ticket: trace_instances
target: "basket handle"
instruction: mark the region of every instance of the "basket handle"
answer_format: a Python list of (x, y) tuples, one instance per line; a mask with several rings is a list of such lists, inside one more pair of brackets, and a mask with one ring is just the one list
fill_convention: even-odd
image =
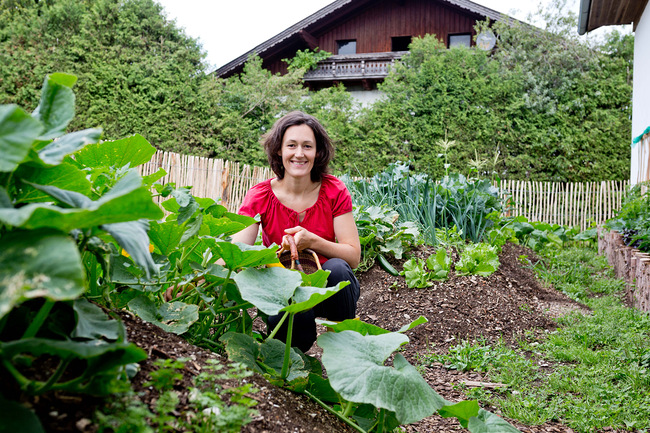
[(293, 235), (288, 234), (283, 236), (283, 245), (282, 250), (278, 251), (278, 255), (285, 250), (284, 246), (285, 242), (289, 244), (291, 255), (292, 261), (292, 265), (291, 269), (294, 269), (294, 262), (300, 272), (304, 272), (302, 267), (299, 261), (299, 256), (296, 244)]

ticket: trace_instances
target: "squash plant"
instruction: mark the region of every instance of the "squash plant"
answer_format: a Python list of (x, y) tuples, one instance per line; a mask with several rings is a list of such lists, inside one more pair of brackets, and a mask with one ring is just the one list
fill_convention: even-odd
[[(241, 333), (227, 333), (221, 338), (225, 343), (229, 359), (239, 362), (266, 376), (271, 382), (306, 394), (359, 432), (388, 432), (402, 424), (412, 423), (438, 412), (442, 417), (455, 416), (463, 426), (473, 432), (499, 433), (518, 432), (515, 428), (494, 414), (479, 408), (476, 401), (453, 403), (445, 400), (433, 390), (406, 359), (396, 351), (409, 340), (403, 333), (426, 321), (423, 316), (396, 332), (390, 332), (379, 327), (356, 320), (347, 320), (340, 323), (321, 321), (331, 331), (318, 336), (317, 343), (323, 350), (322, 363), (291, 346), (290, 336), (284, 344), (272, 338), (274, 333), (261, 342)], [(305, 275), (296, 271), (279, 268), (260, 269), (250, 268), (238, 273), (235, 277), (243, 298), (268, 314), (284, 313), (289, 322), (287, 335), (291, 336), (291, 321), (294, 314), (308, 309), (340, 290), (342, 285), (331, 288), (320, 288), (326, 283), (326, 275)], [(393, 366), (384, 365), (389, 356), (393, 356)], [(323, 365), (327, 372), (327, 378), (323, 377)]]
[[(95, 128), (65, 134), (65, 129), (74, 116), (74, 94), (71, 88), (77, 79), (68, 74), (52, 74), (45, 78), (39, 105), (32, 114), (14, 105), (0, 105), (0, 365), (14, 380), (14, 384), (3, 384), (4, 391), (16, 386), (26, 393), (37, 394), (55, 390), (105, 395), (121, 388), (120, 379), (125, 378), (128, 365), (146, 358), (144, 351), (127, 342), (122, 324), (107, 317), (100, 308), (81, 298), (96, 281), (90, 281), (83, 258), (87, 254), (98, 254), (107, 241), (126, 249), (149, 274), (157, 271), (148, 252), (147, 219), (159, 219), (163, 215), (140, 176), (127, 165), (132, 162), (128, 153), (122, 154), (126, 167), (116, 176), (101, 176), (102, 168), (90, 162), (84, 163), (74, 159), (86, 146), (98, 143), (102, 132)], [(40, 431), (29, 411), (16, 411), (22, 421)], [(44, 365), (55, 365), (54, 371), (48, 376)]]

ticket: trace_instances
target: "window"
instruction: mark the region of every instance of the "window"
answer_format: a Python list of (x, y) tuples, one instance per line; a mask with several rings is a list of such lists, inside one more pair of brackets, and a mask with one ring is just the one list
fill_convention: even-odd
[(395, 36), (391, 38), (391, 49), (393, 52), (400, 51), (407, 51), (410, 44), (412, 40), (412, 36)]
[(352, 39), (353, 40), (338, 40), (337, 43), (337, 54), (356, 54), (356, 40)]
[(448, 40), (448, 47), (451, 48), (459, 46), (470, 47), (471, 41), (471, 34), (467, 33), (468, 34), (457, 34), (449, 35)]

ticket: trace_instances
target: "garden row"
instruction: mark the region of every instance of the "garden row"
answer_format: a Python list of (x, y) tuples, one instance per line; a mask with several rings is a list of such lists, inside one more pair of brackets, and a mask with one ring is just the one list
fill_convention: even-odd
[[(328, 274), (322, 270), (310, 275), (270, 265), (277, 264), (276, 248), (230, 243), (229, 236), (254, 223), (255, 219), (233, 214), (213, 200), (193, 197), (188, 188), (157, 184), (164, 170), (142, 178), (134, 168), (148, 161), (156, 150), (140, 135), (114, 141), (100, 141), (102, 131), (95, 128), (64, 134), (74, 115), (74, 76), (54, 73), (45, 79), (39, 106), (31, 115), (15, 105), (0, 106), (0, 360), (4, 375), (22, 394), (33, 395), (62, 391), (102, 396), (115, 395), (123, 390), (137, 363), (146, 358), (146, 353), (126, 340), (123, 324), (108, 317), (99, 305), (109, 310), (126, 309), (169, 332), (182, 335), (191, 343), (222, 353), (264, 375), (272, 383), (310, 396), (356, 430), (384, 432), (434, 414), (455, 417), (471, 431), (496, 432), (517, 430), (473, 401), (450, 403), (435, 392), (397, 350), (409, 340), (403, 333), (427, 320), (421, 317), (394, 333), (357, 320), (323, 324), (333, 331), (320, 336), (317, 343), (323, 350), (322, 363), (285, 343), (253, 330), (254, 319), (282, 313), (291, 330), (293, 317), (336, 293), (343, 286), (325, 287)], [(424, 274), (409, 280), (426, 281), (430, 278), (444, 278), (443, 268), (449, 265), (446, 247), (459, 249), (463, 262), (456, 267), (482, 276), (497, 269), (494, 254), (508, 240), (533, 246), (593, 238), (592, 234), (541, 223), (530, 223), (521, 218), (499, 219), (501, 203), (488, 181), (470, 180), (460, 175), (446, 176), (440, 185), (397, 164), (368, 183), (349, 183), (356, 202), (355, 211), (362, 242), (365, 265), (388, 254), (399, 257), (415, 244), (424, 241), (442, 248), (426, 265), (415, 260), (411, 272), (419, 267)], [(192, 401), (197, 413), (192, 422), (218, 424), (219, 412), (210, 408), (226, 406), (216, 394), (198, 390), (202, 397)], [(44, 431), (31, 411), (16, 401), (5, 401), (3, 406), (15, 412), (15, 422), (35, 432)], [(250, 413), (244, 411), (232, 431), (250, 420)], [(151, 191), (163, 198), (162, 209), (154, 202)], [(7, 392), (2, 399), (13, 400), (21, 393)], [(392, 367), (383, 364), (391, 356)], [(213, 263), (220, 258), (224, 266)]]

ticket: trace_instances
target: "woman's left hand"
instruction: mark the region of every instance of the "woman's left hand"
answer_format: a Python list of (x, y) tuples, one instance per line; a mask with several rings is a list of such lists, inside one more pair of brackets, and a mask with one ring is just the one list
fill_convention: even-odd
[(293, 236), (298, 252), (311, 247), (316, 236), (312, 233), (306, 229), (300, 226), (296, 226), (285, 230), (285, 234), (286, 233)]

